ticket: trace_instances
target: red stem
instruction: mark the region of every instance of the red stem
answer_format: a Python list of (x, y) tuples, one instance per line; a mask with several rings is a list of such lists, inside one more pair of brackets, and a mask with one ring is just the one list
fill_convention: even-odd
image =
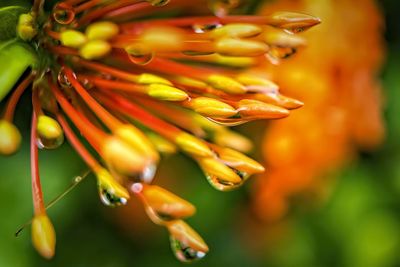
[(34, 75), (30, 75), (24, 79), (13, 92), (9, 100), (5, 109), (4, 118), (6, 120), (10, 122), (13, 121), (14, 114), (16, 106), (20, 98), (24, 92), (26, 88), (30, 85), (34, 78)]

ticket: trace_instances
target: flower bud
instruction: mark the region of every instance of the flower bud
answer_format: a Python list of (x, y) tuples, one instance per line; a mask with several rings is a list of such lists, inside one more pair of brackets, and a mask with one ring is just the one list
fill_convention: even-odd
[(168, 85), (162, 84), (150, 84), (148, 87), (148, 95), (152, 97), (160, 100), (169, 101), (183, 101), (187, 99), (188, 97), (187, 93), (182, 90), (179, 89)]
[(216, 41), (216, 52), (222, 55), (229, 56), (236, 56), (247, 57), (260, 56), (265, 54), (268, 50), (268, 46), (261, 42), (250, 40), (244, 40), (232, 38), (222, 38)]
[(64, 30), (60, 35), (60, 40), (63, 45), (68, 47), (75, 48), (79, 48), (83, 46), (87, 41), (87, 37), (82, 33), (78, 31), (74, 30)]
[(5, 155), (9, 155), (14, 153), (19, 149), (21, 142), (21, 135), (19, 131), (15, 125), (10, 122), (6, 120), (0, 120), (0, 154)]
[(149, 139), (154, 145), (157, 150), (158, 151), (163, 154), (173, 154), (177, 152), (177, 147), (172, 143), (161, 136), (152, 132), (148, 132), (147, 135)]
[(240, 83), (233, 79), (229, 77), (217, 74), (213, 74), (213, 75), (208, 76), (206, 81), (208, 84), (216, 89), (232, 94), (242, 94), (246, 92), (246, 88)]
[(219, 161), (214, 158), (208, 157), (204, 158), (201, 158), (197, 159), (197, 161), (205, 173), (211, 177), (216, 177), (216, 178), (220, 183), (227, 184), (238, 185), (242, 183), (242, 178), (238, 175), (230, 168), (223, 163)]
[(153, 74), (147, 73), (141, 73), (135, 81), (136, 82), (140, 84), (161, 84), (168, 85), (172, 86), (172, 83), (166, 79), (162, 77)]
[(205, 157), (209, 157), (214, 155), (212, 151), (210, 149), (206, 144), (205, 142), (198, 138), (185, 132), (183, 132), (177, 136), (175, 140), (176, 144), (185, 152), (189, 154), (194, 156)]
[(46, 214), (42, 214), (40, 215), (35, 215), (32, 221), (32, 241), (33, 245), (38, 252), (46, 259), (50, 259), (54, 256), (55, 252), (56, 238), (54, 229), (52, 224), (50, 220)]
[(37, 127), (37, 132), (39, 136), (40, 137), (45, 139), (52, 140), (59, 139), (62, 134), (63, 136), (63, 131), (59, 123), (54, 119), (48, 116), (44, 115), (40, 115), (38, 118)]
[(25, 41), (29, 41), (33, 39), (36, 35), (37, 34), (37, 30), (34, 23), (35, 23), (33, 16), (30, 14), (20, 14), (19, 19), (17, 27), (17, 31), (18, 35), (21, 39)]
[(117, 206), (126, 204), (130, 196), (127, 190), (115, 180), (107, 170), (103, 168), (96, 171), (96, 175), (98, 182), (99, 195), (103, 203), (108, 206)]
[(239, 106), (238, 110), (241, 116), (248, 117), (253, 117), (273, 119), (283, 118), (288, 116), (289, 115), (289, 111), (287, 109), (283, 108), (273, 105), (256, 100), (246, 99), (244, 99), (239, 101)]
[(260, 26), (248, 23), (231, 23), (215, 29), (210, 32), (210, 35), (214, 38), (228, 37), (237, 38), (245, 38), (255, 36), (261, 33), (262, 32), (262, 28)]
[(89, 40), (107, 40), (112, 38), (119, 33), (119, 29), (118, 25), (112, 22), (106, 21), (99, 21), (101, 22), (96, 22), (89, 25), (86, 29), (86, 35)]
[(295, 33), (307, 30), (307, 29), (320, 23), (320, 19), (306, 14), (291, 12), (276, 12), (270, 16), (270, 20), (268, 24), (272, 26), (280, 28), (289, 30), (291, 32)]
[(81, 48), (79, 52), (80, 54), (83, 58), (88, 60), (99, 59), (105, 56), (111, 51), (111, 47), (109, 43), (105, 41), (101, 40), (92, 40), (87, 43), (82, 47)]
[(189, 106), (196, 112), (204, 116), (209, 117), (216, 117), (225, 118), (233, 116), (238, 113), (237, 112), (232, 106), (216, 99), (211, 98), (207, 97), (198, 97), (191, 100)]

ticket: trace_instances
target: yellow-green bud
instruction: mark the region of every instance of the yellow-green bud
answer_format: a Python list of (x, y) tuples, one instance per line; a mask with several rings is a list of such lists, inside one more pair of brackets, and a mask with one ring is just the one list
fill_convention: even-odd
[(83, 46), (87, 41), (87, 37), (82, 33), (78, 31), (74, 30), (65, 30), (67, 31), (63, 31), (60, 35), (60, 40), (63, 45), (67, 47), (75, 48), (79, 48)]
[(0, 154), (5, 155), (9, 155), (14, 153), (19, 149), (21, 141), (21, 135), (19, 131), (14, 124), (6, 120), (0, 120)]
[(112, 38), (116, 35), (117, 35), (119, 31), (119, 27), (115, 23), (106, 21), (103, 21), (99, 22), (93, 23), (88, 26), (86, 30), (86, 35), (89, 40), (107, 40)]
[(101, 40), (92, 40), (87, 43), (81, 48), (79, 52), (82, 57), (88, 60), (99, 59), (105, 56), (111, 51), (111, 47), (109, 43), (105, 41)]

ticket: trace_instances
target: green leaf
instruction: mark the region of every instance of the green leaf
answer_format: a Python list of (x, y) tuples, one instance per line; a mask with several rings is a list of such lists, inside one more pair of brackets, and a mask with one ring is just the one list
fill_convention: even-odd
[(37, 59), (36, 55), (33, 50), (29, 45), (15, 40), (11, 40), (11, 41), (0, 43), (0, 102), (13, 87), (21, 76), (26, 70), (29, 67), (33, 67), (36, 65)]
[(10, 6), (6, 7), (0, 8), (0, 41), (4, 41), (9, 40), (16, 37), (16, 29), (18, 22), (19, 16), (23, 13), (29, 12), (28, 11), (28, 9), (20, 6)]

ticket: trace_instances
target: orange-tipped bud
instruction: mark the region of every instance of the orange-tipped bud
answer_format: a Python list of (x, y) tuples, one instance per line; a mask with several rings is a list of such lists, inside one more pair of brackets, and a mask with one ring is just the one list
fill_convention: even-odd
[(79, 48), (86, 44), (87, 42), (88, 41), (86, 36), (82, 33), (78, 31), (74, 30), (64, 30), (60, 35), (60, 40), (63, 45), (67, 47), (75, 48)]
[(167, 227), (170, 234), (171, 242), (171, 247), (174, 252), (176, 257), (180, 260), (184, 262), (191, 262), (191, 261), (203, 258), (209, 250), (207, 245), (197, 232), (196, 232), (187, 224), (181, 220), (178, 220), (167, 223)]
[(114, 171), (118, 174), (127, 177), (135, 179), (142, 173), (148, 163), (148, 158), (142, 156), (141, 151), (132, 148), (132, 146), (123, 141), (119, 137), (112, 136), (105, 140), (102, 147), (101, 154), (102, 157), (112, 171)]
[(320, 23), (320, 19), (310, 15), (300, 13), (290, 12), (276, 12), (270, 16), (271, 21), (268, 23), (272, 26), (288, 30), (291, 32), (295, 33), (307, 30), (307, 29)]
[(263, 31), (261, 27), (257, 25), (246, 23), (231, 23), (233, 24), (228, 24), (221, 27), (215, 29), (210, 32), (211, 37), (216, 39), (219, 38), (223, 37), (242, 38), (252, 37), (259, 34)]
[(178, 145), (180, 149), (189, 154), (193, 156), (204, 157), (209, 157), (214, 155), (213, 153), (208, 146), (207, 146), (205, 142), (198, 138), (185, 132), (183, 132), (177, 136), (175, 140), (176, 144)]
[(10, 122), (6, 120), (0, 120), (0, 154), (5, 155), (10, 155), (14, 153), (19, 149), (21, 142), (21, 135), (19, 131), (15, 125)]
[(156, 75), (148, 73), (143, 73), (139, 75), (135, 81), (136, 82), (140, 84), (161, 84), (168, 85), (172, 86), (172, 83), (166, 79)]
[(119, 127), (114, 132), (115, 136), (119, 137), (122, 141), (129, 145), (134, 149), (138, 151), (142, 158), (147, 158), (155, 162), (159, 161), (159, 156), (153, 145), (146, 135), (141, 131), (132, 125), (130, 124), (126, 124)]
[(201, 167), (208, 177), (206, 178), (214, 177), (220, 183), (227, 185), (238, 185), (242, 183), (242, 178), (238, 175), (230, 168), (223, 163), (214, 158), (208, 157), (206, 158), (201, 158), (197, 159), (197, 161)]
[(230, 105), (216, 99), (211, 98), (207, 97), (199, 97), (192, 99), (189, 104), (190, 108), (194, 110), (196, 112), (204, 116), (209, 117), (214, 117), (225, 118), (233, 116), (237, 114), (237, 111), (231, 106)]
[(55, 253), (56, 237), (55, 233), (54, 228), (50, 220), (46, 214), (35, 215), (32, 221), (32, 241), (33, 245), (38, 252), (42, 256), (47, 259), (51, 259)]
[(289, 111), (287, 109), (266, 103), (256, 100), (246, 99), (242, 99), (244, 100), (239, 101), (239, 105), (238, 110), (241, 116), (246, 117), (254, 117), (270, 119), (275, 119), (287, 117), (289, 115)]
[(79, 52), (81, 56), (85, 59), (90, 60), (99, 59), (107, 55), (111, 50), (111, 46), (108, 42), (101, 40), (92, 40), (87, 43), (83, 46), (81, 48)]
[(107, 40), (112, 38), (118, 34), (119, 30), (119, 29), (118, 25), (112, 22), (106, 21), (102, 21), (100, 22), (96, 22), (89, 25), (86, 30), (86, 35), (89, 40)]
[(187, 93), (182, 90), (179, 89), (168, 85), (162, 84), (150, 84), (148, 87), (148, 95), (152, 97), (160, 100), (169, 101), (183, 101), (187, 99), (188, 97)]
[(230, 166), (240, 171), (244, 172), (248, 174), (261, 173), (265, 171), (265, 169), (261, 164), (245, 155), (235, 150), (227, 148), (219, 147), (215, 149), (218, 154), (218, 157), (229, 166)]
[(98, 188), (101, 201), (106, 205), (112, 207), (121, 205), (125, 205), (130, 197), (129, 193), (128, 193), (127, 189), (117, 182), (107, 170), (103, 168), (101, 168), (95, 172), (98, 183)]
[(157, 217), (156, 220), (174, 220), (183, 218), (191, 216), (195, 213), (196, 209), (191, 203), (160, 187), (155, 185), (146, 185), (143, 187), (142, 194), (145, 202), (148, 206), (148, 212), (151, 216), (155, 215)]
[(232, 94), (242, 94), (246, 92), (246, 88), (243, 85), (232, 78), (225, 76), (217, 74), (214, 74), (207, 77), (206, 81), (208, 84), (216, 89)]
[(247, 57), (260, 56), (265, 54), (268, 50), (268, 46), (264, 43), (256, 41), (250, 40), (246, 40), (231, 38), (222, 38), (216, 41), (215, 46), (216, 52), (222, 55), (229, 56), (236, 56)]
[(291, 98), (281, 95), (279, 95), (278, 98), (280, 102), (280, 104), (284, 107), (288, 109), (296, 109), (301, 107), (305, 104), (301, 101), (296, 99)]

